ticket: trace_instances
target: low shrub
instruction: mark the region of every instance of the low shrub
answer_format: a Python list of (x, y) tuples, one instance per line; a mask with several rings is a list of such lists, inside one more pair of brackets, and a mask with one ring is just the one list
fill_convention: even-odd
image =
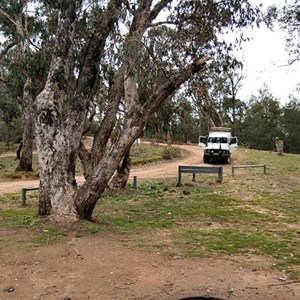
[(166, 147), (165, 147), (163, 152), (162, 155), (163, 159), (168, 160), (170, 160), (174, 158), (178, 158), (181, 157), (181, 153), (180, 149), (174, 147), (168, 146)]

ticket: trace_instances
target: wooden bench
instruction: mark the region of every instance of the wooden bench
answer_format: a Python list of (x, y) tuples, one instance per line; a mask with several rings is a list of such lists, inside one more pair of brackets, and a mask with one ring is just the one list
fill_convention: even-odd
[(263, 171), (265, 175), (266, 173), (266, 165), (264, 164), (253, 164), (251, 165), (233, 165), (232, 168), (232, 175), (234, 175), (234, 170), (240, 168), (263, 168)]
[(22, 196), (22, 205), (25, 206), (26, 204), (26, 195), (27, 191), (30, 191), (39, 190), (39, 187), (34, 187), (30, 188), (22, 188), (21, 194)]
[(199, 173), (205, 173), (218, 174), (218, 178), (221, 183), (222, 183), (223, 177), (223, 167), (214, 167), (194, 166), (179, 166), (178, 169), (178, 181), (177, 186), (181, 186), (182, 184), (182, 174), (184, 173), (193, 174), (193, 182), (195, 182), (195, 175)]

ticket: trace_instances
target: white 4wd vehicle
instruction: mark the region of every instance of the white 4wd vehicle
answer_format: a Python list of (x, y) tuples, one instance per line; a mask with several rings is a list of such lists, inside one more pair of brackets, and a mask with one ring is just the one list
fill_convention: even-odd
[(231, 156), (236, 150), (238, 146), (237, 143), (237, 137), (231, 137), (231, 128), (219, 127), (213, 127), (210, 132), (208, 136), (199, 136), (199, 146), (204, 150), (203, 159), (204, 163), (208, 163), (212, 161), (219, 161), (226, 164), (229, 160)]

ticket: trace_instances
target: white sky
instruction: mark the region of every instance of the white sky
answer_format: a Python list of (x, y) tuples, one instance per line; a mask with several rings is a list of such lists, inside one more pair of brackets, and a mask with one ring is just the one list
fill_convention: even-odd
[[(300, 84), (300, 62), (296, 62), (290, 66), (287, 66), (288, 54), (285, 48), (285, 44), (284, 33), (277, 26), (273, 32), (262, 25), (260, 28), (255, 28), (247, 31), (248, 36), (253, 38), (250, 42), (246, 42), (243, 46), (243, 51), (239, 51), (237, 54), (238, 58), (241, 59), (244, 65), (244, 76), (246, 77), (243, 81), (243, 86), (239, 92), (238, 96), (241, 100), (248, 101), (251, 94), (257, 94), (258, 89), (262, 87), (265, 83), (273, 95), (274, 96), (279, 99), (282, 105), (288, 102), (288, 95), (294, 93), (296, 96), (295, 90), (298, 82)], [(263, 8), (273, 4), (283, 4), (286, 0), (250, 0), (254, 5), (263, 2)]]

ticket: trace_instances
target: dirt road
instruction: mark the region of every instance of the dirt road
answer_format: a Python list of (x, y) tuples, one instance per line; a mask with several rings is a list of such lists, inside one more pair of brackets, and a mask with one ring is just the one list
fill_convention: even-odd
[(182, 149), (184, 154), (182, 158), (169, 161), (158, 162), (158, 163), (132, 168), (131, 173), (131, 177), (136, 176), (141, 179), (154, 178), (165, 178), (176, 177), (178, 172), (178, 165), (196, 165), (194, 166), (202, 165), (202, 153), (199, 147), (194, 145), (176, 145), (176, 147)]
[[(158, 162), (158, 163), (142, 166), (133, 167), (131, 172), (131, 176), (130, 180), (132, 180), (133, 176), (137, 176), (138, 180), (142, 179), (159, 178), (168, 178), (177, 176), (178, 169), (178, 165), (202, 165), (202, 153), (198, 146), (192, 145), (175, 145), (184, 150), (184, 155), (182, 158), (169, 161)], [(38, 180), (28, 180), (24, 181), (2, 182), (0, 184), (0, 194), (12, 192), (18, 192), (24, 187), (36, 187), (40, 184)], [(84, 182), (84, 176), (77, 176), (76, 178), (78, 183)]]

